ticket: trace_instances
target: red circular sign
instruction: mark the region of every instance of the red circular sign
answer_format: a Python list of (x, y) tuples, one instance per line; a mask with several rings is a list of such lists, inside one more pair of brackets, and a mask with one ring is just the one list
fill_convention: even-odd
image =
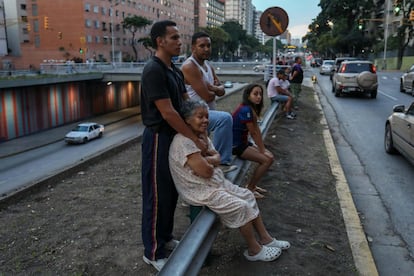
[(277, 7), (273, 7), (266, 9), (261, 16), (260, 21), (260, 26), (263, 32), (268, 35), (271, 36), (276, 36), (281, 34), (285, 32), (288, 26), (289, 20), (289, 18), (286, 12), (286, 11), (281, 8)]

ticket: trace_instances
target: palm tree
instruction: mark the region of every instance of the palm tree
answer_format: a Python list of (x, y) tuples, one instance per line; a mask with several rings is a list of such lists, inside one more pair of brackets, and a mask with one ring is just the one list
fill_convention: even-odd
[(124, 28), (129, 30), (132, 34), (131, 46), (132, 46), (135, 56), (135, 61), (137, 61), (138, 57), (138, 53), (137, 53), (135, 37), (136, 32), (142, 28), (146, 27), (148, 25), (152, 24), (152, 21), (143, 17), (134, 15), (134, 16), (129, 17), (125, 18), (122, 24)]

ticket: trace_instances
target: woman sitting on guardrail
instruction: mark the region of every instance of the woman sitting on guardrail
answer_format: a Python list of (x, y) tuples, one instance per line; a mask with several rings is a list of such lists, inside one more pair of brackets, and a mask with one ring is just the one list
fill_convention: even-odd
[[(287, 249), (291, 246), (289, 242), (277, 240), (268, 233), (264, 225), (253, 193), (249, 190), (235, 185), (225, 178), (223, 172), (219, 169), (220, 157), (207, 135), (208, 122), (208, 105), (203, 101), (188, 100), (184, 103), (182, 111), (185, 121), (196, 135), (208, 142), (208, 151), (202, 152), (191, 140), (180, 134), (176, 134), (170, 147), (169, 160), (170, 170), (179, 195), (187, 203), (196, 206), (205, 206), (217, 214), (224, 225), (230, 228), (239, 228), (242, 235), (246, 241), (248, 248), (243, 254), (248, 261), (272, 261), (280, 257), (282, 249)], [(258, 235), (258, 241), (255, 235), (255, 230)]]
[[(263, 89), (261, 85), (257, 84), (249, 84), (243, 92), (242, 102), (233, 113), (233, 154), (242, 159), (252, 161), (258, 163), (258, 165), (254, 171), (249, 183), (245, 186), (254, 193), (255, 197), (259, 199), (264, 197), (263, 193), (268, 191), (256, 185), (272, 164), (274, 160), (273, 154), (265, 148), (260, 128), (257, 122), (263, 107)], [(255, 144), (254, 144), (248, 140), (249, 135), (253, 140)]]

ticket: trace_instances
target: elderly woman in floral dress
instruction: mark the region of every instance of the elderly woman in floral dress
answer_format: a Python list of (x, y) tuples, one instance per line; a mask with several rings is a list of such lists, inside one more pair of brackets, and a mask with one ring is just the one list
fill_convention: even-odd
[[(185, 121), (197, 136), (205, 140), (209, 144), (207, 152), (202, 152), (191, 140), (180, 134), (176, 134), (170, 148), (169, 158), (170, 170), (178, 192), (183, 200), (189, 204), (197, 206), (205, 206), (217, 214), (224, 225), (230, 228), (239, 228), (242, 236), (246, 241), (248, 249), (244, 253), (245, 258), (250, 261), (273, 261), (281, 255), (282, 249), (288, 249), (291, 245), (286, 241), (277, 240), (269, 234), (265, 227), (253, 193), (249, 190), (235, 185), (225, 178), (223, 173), (219, 168), (220, 156), (207, 136), (208, 118), (208, 105), (203, 101), (188, 100), (184, 103), (182, 112)], [(256, 239), (255, 232), (257, 233), (259, 239)]]

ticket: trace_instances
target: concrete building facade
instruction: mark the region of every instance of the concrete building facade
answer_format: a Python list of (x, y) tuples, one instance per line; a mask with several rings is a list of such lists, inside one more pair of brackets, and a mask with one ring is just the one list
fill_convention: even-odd
[[(132, 45), (132, 33), (122, 27), (123, 20), (127, 17), (136, 15), (144, 17), (154, 22), (166, 19), (174, 20), (179, 27), (183, 43), (183, 54), (190, 51), (191, 36), (194, 31), (194, 2), (182, 0), (78, 0), (74, 1), (54, 0), (52, 6), (49, 0), (9, 0), (4, 3), (7, 22), (13, 20), (17, 21), (15, 25), (6, 24), (7, 46), (11, 50), (8, 55), (2, 58), (17, 68), (38, 67), (39, 63), (52, 62), (60, 62), (70, 59), (104, 61), (124, 61), (133, 60), (134, 56)], [(138, 60), (146, 60), (151, 54), (141, 44), (137, 43), (138, 39), (149, 35), (150, 25), (137, 31), (135, 35), (135, 44), (138, 51)], [(19, 37), (11, 39), (10, 34)], [(8, 11), (13, 7), (13, 12)]]

